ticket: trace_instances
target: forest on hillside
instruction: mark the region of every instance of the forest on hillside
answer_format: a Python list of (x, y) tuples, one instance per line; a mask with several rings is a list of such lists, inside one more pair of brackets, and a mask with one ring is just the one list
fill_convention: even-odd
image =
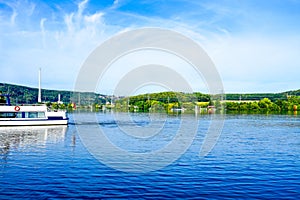
[[(74, 109), (71, 105), (76, 104), (78, 108), (80, 107), (91, 107), (96, 109), (94, 110), (114, 109), (117, 111), (144, 112), (149, 112), (164, 111), (168, 112), (179, 109), (192, 112), (196, 107), (203, 108), (211, 106), (219, 110), (225, 109), (229, 111), (268, 111), (277, 112), (299, 110), (300, 108), (300, 90), (290, 91), (279, 93), (265, 93), (237, 94), (230, 94), (215, 96), (198, 92), (191, 93), (175, 92), (164, 92), (143, 94), (127, 97), (120, 97), (104, 95), (91, 92), (76, 92), (60, 90), (52, 90), (42, 89), (42, 101), (49, 105), (53, 104), (57, 107)], [(37, 103), (38, 93), (38, 89), (29, 87), (10, 84), (0, 83), (0, 92), (11, 95), (11, 104), (32, 104)], [(54, 103), (58, 101), (59, 94), (63, 104), (59, 105)]]
[(300, 96), (293, 95), (283, 96), (277, 94), (273, 96), (268, 96), (272, 98), (271, 99), (261, 96), (261, 99), (255, 98), (248, 100), (241, 100), (240, 96), (237, 95), (238, 99), (229, 100), (224, 97), (226, 96), (218, 96), (218, 97), (200, 93), (193, 93), (169, 92), (163, 92), (161, 93), (145, 94), (123, 98), (116, 101), (114, 105), (114, 109), (122, 111), (139, 112), (165, 112), (165, 111), (169, 113), (174, 111), (194, 112), (196, 108), (207, 112), (207, 108), (212, 107), (217, 110), (222, 111), (247, 112), (280, 112), (295, 111), (300, 110)]
[[(111, 100), (109, 96), (98, 94), (91, 92), (77, 92), (62, 90), (56, 90), (42, 89), (41, 92), (42, 98), (42, 102), (58, 102), (58, 97), (60, 94), (60, 100), (65, 103), (70, 103), (75, 102), (80, 105), (87, 105), (96, 103), (99, 104), (103, 104)], [(0, 83), (0, 91), (4, 94), (10, 94), (11, 104), (34, 104), (38, 102), (38, 88), (33, 88), (29, 87), (10, 84)]]

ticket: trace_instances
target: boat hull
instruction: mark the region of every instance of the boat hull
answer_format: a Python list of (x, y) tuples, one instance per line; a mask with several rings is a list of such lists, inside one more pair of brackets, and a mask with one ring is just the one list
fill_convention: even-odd
[(68, 123), (68, 119), (51, 120), (47, 119), (24, 119), (20, 120), (12, 119), (6, 119), (4, 120), (0, 120), (0, 126), (35, 126), (52, 125), (67, 125)]

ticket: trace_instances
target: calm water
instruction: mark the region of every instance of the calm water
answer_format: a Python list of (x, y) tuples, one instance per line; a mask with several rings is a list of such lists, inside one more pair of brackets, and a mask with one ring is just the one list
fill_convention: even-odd
[[(210, 116), (185, 116), (188, 123), (199, 122), (197, 133), (190, 146), (185, 153), (172, 163), (158, 170), (144, 173), (132, 173), (118, 170), (119, 163), (123, 167), (124, 163), (115, 161), (116, 167), (109, 167), (105, 160), (101, 162), (86, 149), (81, 139), (83, 133), (79, 132), (78, 126), (82, 130), (87, 130), (86, 134), (91, 134), (99, 128), (103, 129), (110, 141), (120, 148), (132, 153), (147, 153), (162, 148), (175, 138), (173, 131), (180, 127), (180, 118), (175, 116), (167, 118), (160, 116), (154, 116), (154, 128), (162, 128), (162, 134), (157, 140), (155, 135), (149, 139), (141, 138), (137, 140), (119, 130), (120, 123), (128, 132), (137, 126), (141, 129), (149, 124), (149, 116), (141, 114), (132, 115), (132, 121), (121, 120), (118, 125), (112, 115), (99, 113), (96, 117), (100, 120), (99, 124), (92, 123), (93, 114), (86, 113), (79, 117), (83, 121), (73, 121), (74, 115), (70, 114), (71, 124), (67, 127), (62, 126), (54, 127), (0, 128), (0, 199), (23, 198), (37, 198), (41, 199), (64, 198), (171, 198), (263, 198), (267, 199), (274, 198), (300, 198), (300, 117), (291, 115), (227, 115), (221, 135), (212, 151), (205, 157), (198, 156), (208, 128), (211, 123)], [(145, 160), (141, 159), (135, 165), (145, 165)], [(112, 160), (115, 154), (110, 154)], [(160, 122), (164, 122), (163, 128)], [(161, 160), (165, 159), (163, 154)]]

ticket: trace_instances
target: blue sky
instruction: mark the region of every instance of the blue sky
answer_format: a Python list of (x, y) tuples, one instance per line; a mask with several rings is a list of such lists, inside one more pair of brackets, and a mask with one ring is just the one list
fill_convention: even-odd
[[(225, 92), (243, 93), (248, 92), (277, 92), (296, 89), (300, 89), (300, 83), (299, 79), (300, 69), (300, 0), (214, 0), (142, 0), (138, 1), (126, 0), (59, 0), (44, 1), (32, 0), (0, 0), (0, 71), (1, 77), (0, 82), (4, 82), (37, 87), (37, 80), (38, 68), (42, 68), (43, 79), (42, 87), (52, 89), (73, 89), (76, 78), (81, 66), (90, 53), (102, 42), (121, 31), (145, 27), (159, 27), (174, 30), (191, 38), (204, 48), (215, 64), (223, 81)], [(109, 90), (100, 92), (109, 93)], [(108, 82), (107, 88), (111, 87)]]

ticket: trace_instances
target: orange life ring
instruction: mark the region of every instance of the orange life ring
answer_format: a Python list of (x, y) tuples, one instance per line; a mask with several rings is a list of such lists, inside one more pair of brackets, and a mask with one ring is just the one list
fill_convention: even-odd
[(19, 106), (15, 106), (14, 110), (16, 111), (20, 111), (20, 107)]

